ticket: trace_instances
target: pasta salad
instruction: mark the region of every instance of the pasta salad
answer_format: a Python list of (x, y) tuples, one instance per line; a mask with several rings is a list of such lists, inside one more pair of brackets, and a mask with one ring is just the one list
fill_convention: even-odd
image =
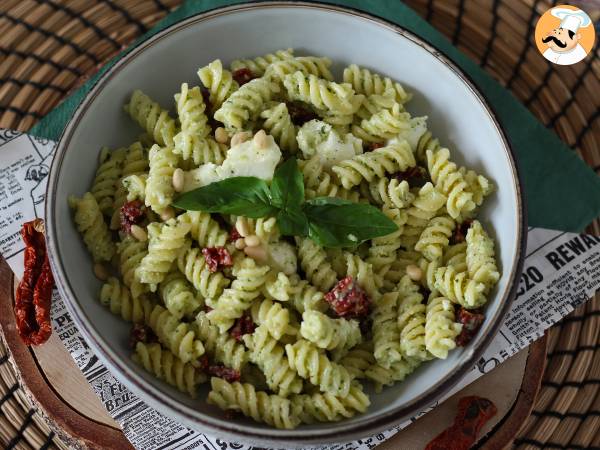
[(239, 413), (277, 428), (293, 428), (304, 423), (338, 421), (366, 411), (371, 401), (364, 388), (371, 384), (376, 391), (401, 381), (420, 365), (468, 343), (484, 319), (483, 307), (500, 276), (495, 257), (494, 241), (475, 216), (494, 186), (486, 177), (453, 162), (450, 153), (427, 129), (427, 117), (413, 117), (405, 108), (411, 97), (398, 82), (353, 64), (344, 69), (342, 80), (334, 80), (327, 57), (296, 56), (291, 48), (252, 59), (233, 61), (228, 71), (218, 59), (198, 70), (199, 86), (184, 84), (174, 96), (174, 115), (137, 89), (123, 108), (145, 133), (127, 148), (101, 149), (99, 165), (89, 192), (69, 199), (75, 223), (93, 260), (95, 275), (103, 282), (98, 301), (130, 324), (133, 359), (149, 373), (195, 398), (202, 383), (210, 383), (208, 402), (229, 413)]

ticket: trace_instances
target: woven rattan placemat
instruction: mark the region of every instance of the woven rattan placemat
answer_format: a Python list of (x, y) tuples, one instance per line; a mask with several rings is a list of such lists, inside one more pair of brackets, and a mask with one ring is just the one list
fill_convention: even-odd
[[(0, 4), (0, 127), (27, 130), (111, 57), (179, 4), (181, 0), (3, 0)], [(594, 57), (573, 66), (556, 66), (546, 61), (535, 49), (533, 42), (533, 28), (540, 15), (557, 1), (539, 0), (406, 0), (414, 9), (513, 93), (549, 128), (553, 129), (595, 172), (600, 172), (600, 63), (598, 38), (594, 50)], [(600, 296), (597, 296), (549, 331), (548, 363), (542, 387), (533, 412), (514, 442), (516, 448), (600, 449)], [(14, 369), (0, 340), (0, 446), (24, 448), (67, 448), (46, 425), (19, 386)], [(600, 1), (581, 2), (597, 24), (600, 16)], [(600, 223), (596, 221), (587, 231), (600, 235)]]

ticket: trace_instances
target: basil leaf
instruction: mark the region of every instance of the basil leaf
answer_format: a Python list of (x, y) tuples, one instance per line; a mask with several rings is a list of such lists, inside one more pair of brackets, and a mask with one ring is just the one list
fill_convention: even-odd
[(297, 165), (296, 159), (292, 157), (279, 166), (275, 170), (273, 179), (271, 185), (271, 190), (272, 204), (281, 209), (289, 209), (298, 208), (304, 200), (304, 186), (303, 177)]
[(277, 222), (280, 233), (287, 236), (308, 236), (308, 221), (304, 213), (298, 208), (293, 208), (295, 209), (280, 210), (277, 216)]
[(173, 206), (182, 209), (238, 215), (253, 218), (259, 218), (277, 214), (277, 209), (272, 206), (269, 187), (264, 180), (254, 177), (233, 177), (204, 186), (181, 195), (173, 202)]
[(303, 206), (303, 210), (309, 222), (309, 237), (323, 247), (340, 247), (355, 246), (369, 239), (390, 234), (398, 229), (397, 225), (377, 208), (367, 204), (357, 204), (339, 198), (321, 197), (306, 202)]

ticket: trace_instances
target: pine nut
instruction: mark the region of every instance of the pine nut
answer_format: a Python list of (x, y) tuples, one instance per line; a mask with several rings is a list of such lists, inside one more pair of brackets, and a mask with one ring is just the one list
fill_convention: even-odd
[(250, 235), (245, 238), (245, 244), (249, 247), (255, 247), (259, 245), (260, 245), (260, 239), (255, 235)]
[(97, 264), (94, 264), (93, 271), (95, 275), (98, 279), (102, 281), (106, 281), (108, 279), (109, 275), (108, 271), (104, 265), (99, 263), (95, 263)]
[(180, 168), (177, 168), (173, 173), (172, 180), (172, 184), (176, 192), (182, 192), (184, 188), (185, 180), (185, 175), (184, 171)]
[(225, 144), (229, 141), (229, 137), (227, 133), (223, 127), (218, 127), (215, 131), (215, 140), (219, 143)]
[(239, 234), (243, 237), (249, 236), (250, 232), (249, 227), (247, 221), (242, 218), (236, 221), (236, 228)]
[(168, 207), (163, 211), (161, 212), (160, 216), (161, 220), (165, 222), (175, 217), (175, 212), (173, 208), (172, 207)]
[(421, 280), (423, 274), (421, 269), (418, 267), (414, 265), (408, 265), (406, 268), (406, 273), (412, 281), (417, 281)]
[(245, 247), (244, 249), (244, 253), (256, 261), (260, 263), (265, 263), (267, 259), (267, 254), (265, 248), (262, 246), (257, 246), (255, 247)]
[(261, 129), (254, 136), (253, 141), (255, 146), (259, 149), (264, 149), (268, 147), (269, 145), (269, 141), (267, 135), (265, 131)]
[(234, 243), (236, 249), (241, 250), (245, 248), (246, 247), (246, 243), (244, 238), (240, 238), (235, 241), (235, 245)]
[(231, 139), (231, 141), (230, 146), (233, 147), (246, 141), (250, 139), (252, 135), (251, 134), (250, 132), (246, 131), (242, 131), (235, 133)]
[(147, 241), (148, 237), (148, 236), (145, 230), (141, 227), (135, 224), (131, 226), (130, 230), (130, 234), (136, 239), (141, 242), (143, 242)]

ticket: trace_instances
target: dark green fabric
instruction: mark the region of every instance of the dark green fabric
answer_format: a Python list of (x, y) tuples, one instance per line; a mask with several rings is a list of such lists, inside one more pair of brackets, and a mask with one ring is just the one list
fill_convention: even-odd
[[(471, 76), (497, 113), (516, 153), (527, 201), (529, 225), (571, 231), (579, 232), (600, 214), (600, 178), (570, 149), (552, 132), (547, 130), (525, 107), (470, 59), (460, 52), (444, 37), (399, 0), (338, 0), (329, 3), (360, 9), (395, 22), (423, 38), (441, 50)], [(30, 132), (36, 136), (57, 140), (76, 107), (100, 75), (114, 63), (115, 58), (95, 76), (38, 123)], [(178, 9), (166, 17), (145, 35), (139, 38), (138, 42), (170, 25), (196, 13), (219, 7), (244, 2), (227, 0), (188, 0)]]

